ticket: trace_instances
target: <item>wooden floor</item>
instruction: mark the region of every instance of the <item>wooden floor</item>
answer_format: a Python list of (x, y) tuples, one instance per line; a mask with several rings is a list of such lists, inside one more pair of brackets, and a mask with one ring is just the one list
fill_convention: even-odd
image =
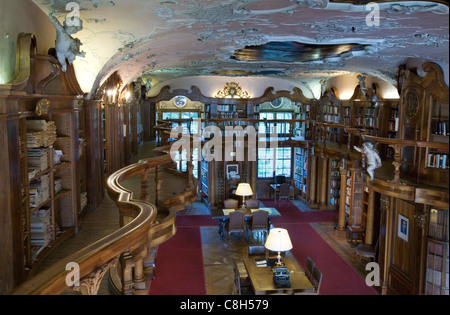
[[(202, 227), (201, 231), (205, 273), (208, 295), (228, 295), (232, 293), (233, 287), (231, 264), (232, 259), (242, 255), (247, 250), (248, 242), (260, 242), (256, 235), (251, 241), (241, 242), (228, 242), (218, 241), (217, 227)], [(119, 229), (119, 216), (116, 206), (106, 194), (106, 196), (102, 205), (94, 211), (86, 213), (83, 219), (78, 233), (52, 252), (41, 264), (39, 271), (79, 250), (87, 245), (97, 241)], [(354, 249), (344, 239), (334, 237), (334, 225), (330, 223), (316, 223), (312, 225), (316, 230), (361, 276), (365, 277), (366, 272), (363, 265), (354, 254)], [(184, 183), (180, 186), (180, 178), (170, 174), (164, 174), (164, 182), (163, 191), (168, 198), (177, 190), (177, 186), (180, 190), (184, 189)], [(209, 209), (200, 202), (196, 202), (185, 211), (181, 212), (177, 215), (210, 215)], [(136, 163), (139, 159), (151, 157), (154, 143), (149, 143), (141, 148), (139, 156), (134, 157), (132, 163)], [(123, 183), (124, 187), (136, 192), (140, 190), (140, 181), (136, 178)], [(107, 275), (100, 288), (99, 295), (111, 295)], [(298, 207), (305, 211), (309, 210), (306, 206), (296, 201)], [(76, 295), (80, 293), (68, 290), (64, 294)]]

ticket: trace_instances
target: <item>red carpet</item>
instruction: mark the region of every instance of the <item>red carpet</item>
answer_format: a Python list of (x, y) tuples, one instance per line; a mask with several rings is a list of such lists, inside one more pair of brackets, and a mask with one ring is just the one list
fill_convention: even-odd
[(203, 266), (203, 260), (200, 229), (197, 227), (182, 227), (178, 226), (176, 235), (166, 242), (159, 246), (156, 263), (156, 279), (151, 281), (149, 295), (206, 295), (206, 287)]
[[(335, 251), (309, 224), (313, 222), (334, 222), (338, 214), (338, 211), (314, 211), (302, 212), (290, 201), (275, 203), (271, 201), (264, 201), (264, 206), (277, 208), (282, 216), (271, 220), (274, 227), (286, 228), (289, 232), (294, 247), (292, 253), (304, 269), (306, 260), (309, 255), (319, 267), (323, 274), (321, 290), (321, 295), (378, 295), (376, 291), (365, 284), (365, 280), (344, 261)], [(206, 295), (206, 285), (203, 267), (202, 246), (200, 227), (205, 226), (218, 226), (217, 220), (212, 220), (210, 216), (177, 216), (177, 223), (178, 231), (174, 237), (159, 247), (156, 266), (156, 275), (157, 279), (152, 281), (150, 289), (150, 295)]]
[(320, 292), (321, 295), (379, 295), (373, 288), (367, 286), (364, 279), (355, 271), (347, 263), (340, 255), (336, 253), (334, 249), (307, 223), (295, 223), (291, 224), (287, 223), (277, 225), (276, 227), (284, 228), (288, 230), (294, 247), (291, 252), (303, 268), (306, 269), (306, 260), (308, 256), (312, 258), (315, 263), (323, 273), (323, 277)]
[(309, 222), (307, 223), (326, 222), (334, 222), (338, 215), (338, 211), (308, 211), (304, 212), (299, 209), (293, 202), (289, 201), (281, 201), (277, 202), (266, 200), (263, 201), (265, 207), (276, 208), (281, 215), (281, 217), (276, 217), (272, 219), (272, 224), (290, 223)]

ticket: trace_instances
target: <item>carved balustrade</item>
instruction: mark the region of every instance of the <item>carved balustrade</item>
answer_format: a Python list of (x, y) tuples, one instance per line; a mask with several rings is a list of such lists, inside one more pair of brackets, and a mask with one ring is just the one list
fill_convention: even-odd
[[(12, 295), (57, 295), (69, 289), (79, 291), (85, 295), (97, 295), (102, 280), (108, 271), (114, 270), (119, 273), (121, 293), (125, 295), (139, 294), (148, 291), (145, 264), (152, 250), (172, 237), (176, 232), (176, 213), (174, 208), (183, 208), (197, 199), (198, 190), (196, 180), (190, 179), (191, 185), (184, 191), (166, 200), (161, 200), (161, 192), (163, 180), (162, 169), (173, 162), (169, 154), (169, 147), (154, 150), (156, 156), (121, 169), (109, 177), (107, 181), (107, 190), (108, 194), (116, 204), (120, 213), (120, 229), (99, 241), (94, 243), (58, 262), (35, 276), (17, 288)], [(135, 176), (139, 176), (141, 180), (140, 200), (134, 198), (134, 193), (121, 186), (122, 182)], [(151, 171), (155, 172), (156, 187), (154, 193), (156, 205), (150, 203), (151, 194), (148, 181)], [(67, 269), (68, 265), (79, 267), (74, 269)], [(79, 276), (79, 281), (72, 281), (74, 276)]]

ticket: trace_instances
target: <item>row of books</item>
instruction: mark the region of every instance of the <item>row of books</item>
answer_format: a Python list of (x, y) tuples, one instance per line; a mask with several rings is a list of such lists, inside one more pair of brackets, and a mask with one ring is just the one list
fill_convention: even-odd
[(433, 209), (430, 212), (429, 227), (428, 231), (429, 237), (441, 241), (448, 242), (449, 238), (449, 215), (448, 211), (441, 211)]
[(445, 169), (449, 169), (449, 161), (448, 154), (439, 154), (430, 153), (428, 156), (427, 167), (434, 168)]
[(340, 180), (336, 180), (334, 179), (330, 181), (330, 186), (336, 188), (340, 188)]
[(364, 114), (366, 116), (374, 116), (375, 114), (375, 108), (368, 108), (358, 107), (357, 110), (357, 115), (362, 115)]
[(340, 201), (340, 198), (338, 197), (332, 196), (330, 199), (330, 205), (335, 206), (333, 205), (338, 205)]
[(446, 122), (437, 122), (433, 133), (436, 135), (441, 135), (448, 136), (450, 135), (449, 126), (449, 121), (444, 121)]
[(340, 122), (340, 117), (337, 115), (331, 115), (325, 114), (324, 117), (324, 122), (330, 123), (334, 123), (339, 124)]
[(389, 131), (393, 131), (398, 132), (399, 128), (399, 120), (398, 118), (394, 120), (388, 122), (388, 129)]
[(369, 117), (367, 118), (359, 117), (357, 118), (356, 119), (356, 125), (361, 126), (372, 127), (376, 127), (378, 122), (378, 120), (377, 118)]
[(234, 105), (218, 105), (218, 111), (225, 112), (232, 112), (236, 111), (236, 106)]
[(340, 189), (338, 188), (331, 188), (330, 191), (330, 195), (335, 196), (339, 195), (340, 193)]
[(330, 114), (339, 115), (339, 106), (324, 106), (324, 111), (326, 114)]

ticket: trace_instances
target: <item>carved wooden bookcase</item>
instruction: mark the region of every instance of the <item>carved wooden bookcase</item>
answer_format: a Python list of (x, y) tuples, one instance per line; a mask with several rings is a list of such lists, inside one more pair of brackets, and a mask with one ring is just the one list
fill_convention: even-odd
[(414, 69), (406, 70), (402, 73), (402, 103), (400, 115), (400, 138), (411, 140), (430, 142), (434, 145), (425, 146), (407, 147), (403, 149), (403, 161), (402, 170), (404, 175), (420, 183), (449, 188), (449, 153), (448, 149), (449, 139), (449, 89), (445, 83), (441, 69), (435, 64), (427, 63), (422, 67), (426, 74), (423, 78)]
[[(0, 212), (0, 236), (4, 245), (0, 259), (0, 294), (7, 294), (33, 274), (44, 257), (70, 236), (77, 232), (80, 215), (80, 193), (85, 190), (81, 180), (85, 170), (80, 168), (79, 160), (80, 136), (79, 112), (83, 94), (76, 81), (73, 67), (68, 67), (67, 72), (62, 72), (55, 57), (36, 54), (34, 36), (25, 34), (20, 36), (18, 48), (22, 57), (15, 70), (20, 73), (10, 85), (0, 86), (0, 157), (2, 161), (0, 176), (3, 182), (1, 186), (0, 201), (2, 205)], [(33, 138), (27, 128), (31, 120), (37, 120), (54, 123), (56, 130), (51, 141), (38, 142), (34, 145)], [(37, 154), (42, 169), (30, 166), (32, 150)], [(36, 198), (38, 190), (40, 198)]]

